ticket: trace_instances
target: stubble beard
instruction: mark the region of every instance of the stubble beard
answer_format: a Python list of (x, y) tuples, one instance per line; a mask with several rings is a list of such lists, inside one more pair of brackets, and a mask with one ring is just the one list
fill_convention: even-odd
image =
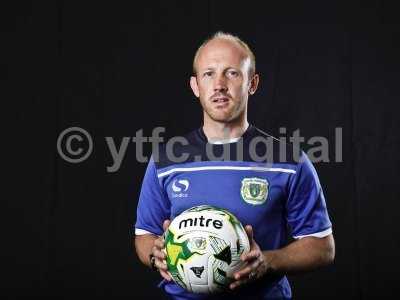
[[(244, 109), (245, 105), (241, 103), (237, 103), (229, 107), (229, 110), (223, 112), (219, 112), (215, 111), (215, 109), (206, 105), (203, 105), (203, 109), (206, 115), (212, 120), (216, 122), (218, 122), (229, 123), (234, 121), (240, 117), (244, 111)], [(246, 100), (241, 100), (244, 101)]]

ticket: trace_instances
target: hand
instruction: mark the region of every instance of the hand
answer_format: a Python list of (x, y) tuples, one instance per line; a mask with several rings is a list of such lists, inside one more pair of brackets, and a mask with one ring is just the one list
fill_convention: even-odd
[[(155, 266), (158, 270), (163, 278), (168, 281), (171, 281), (172, 279), (168, 271), (167, 265), (165, 260), (166, 258), (166, 253), (162, 250), (165, 248), (165, 244), (163, 236), (160, 236), (160, 237), (154, 240), (154, 245), (152, 248), (152, 255), (154, 256), (155, 260)], [(170, 220), (165, 220), (163, 223), (163, 228), (165, 232), (169, 226), (171, 222)]]
[(235, 281), (230, 284), (230, 289), (235, 289), (240, 286), (249, 282), (249, 281), (253, 281), (263, 276), (266, 272), (267, 266), (264, 255), (257, 243), (255, 241), (253, 235), (253, 230), (251, 225), (246, 225), (245, 230), (248, 236), (250, 244), (250, 251), (246, 252), (241, 255), (241, 259), (245, 264), (243, 268), (239, 271), (234, 274)]

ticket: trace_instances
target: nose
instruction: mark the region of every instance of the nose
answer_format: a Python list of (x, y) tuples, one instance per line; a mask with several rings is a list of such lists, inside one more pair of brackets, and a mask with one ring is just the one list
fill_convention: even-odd
[(220, 75), (216, 77), (214, 83), (214, 91), (217, 92), (225, 92), (227, 90), (227, 86), (226, 77), (225, 79), (224, 75)]

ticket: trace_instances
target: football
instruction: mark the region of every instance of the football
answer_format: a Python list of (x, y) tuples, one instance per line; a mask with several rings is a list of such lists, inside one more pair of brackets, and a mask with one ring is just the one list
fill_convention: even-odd
[(165, 244), (165, 249), (167, 256), (166, 260), (169, 272), (174, 281), (188, 291), (195, 293), (216, 293), (228, 289), (229, 285), (233, 280), (233, 274), (243, 266), (240, 257), (243, 252), (250, 249), (248, 237), (241, 223), (233, 214), (226, 210), (216, 207), (204, 205), (193, 207), (184, 211), (173, 220), (164, 234)]

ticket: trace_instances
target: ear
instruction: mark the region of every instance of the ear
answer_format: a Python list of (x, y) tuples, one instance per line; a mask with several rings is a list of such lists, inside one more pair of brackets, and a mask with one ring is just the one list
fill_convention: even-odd
[(197, 82), (197, 80), (196, 76), (191, 76), (190, 81), (190, 85), (193, 92), (198, 99), (199, 97), (199, 90)]
[(259, 76), (258, 74), (254, 74), (250, 82), (249, 89), (249, 91), (248, 91), (250, 95), (252, 95), (256, 92), (259, 82)]

